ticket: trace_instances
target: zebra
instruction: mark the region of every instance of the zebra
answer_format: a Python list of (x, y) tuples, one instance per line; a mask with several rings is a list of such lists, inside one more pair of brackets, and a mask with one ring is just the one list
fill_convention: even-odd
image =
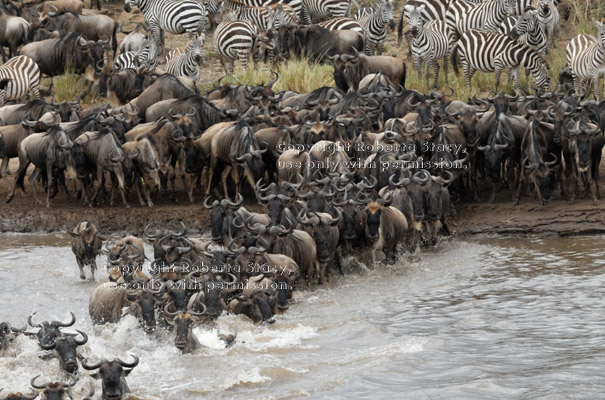
[(386, 31), (385, 24), (389, 24), (390, 28), (394, 30), (393, 9), (394, 11), (392, 0), (378, 0), (371, 13), (366, 15), (359, 20), (360, 25), (363, 27), (365, 39), (365, 50), (367, 55), (373, 55), (375, 50), (380, 55), (383, 50), (386, 37)]
[[(408, 5), (418, 7), (422, 5), (426, 6), (422, 10), (422, 16), (425, 22), (434, 21), (432, 20), (446, 21), (446, 12), (448, 8), (449, 0), (410, 0), (405, 4)], [(398, 46), (401, 45), (402, 36), (404, 35), (403, 26), (404, 16), (406, 17), (406, 21), (409, 16), (405, 14), (407, 9), (404, 7), (400, 13), (398, 27)], [(409, 33), (409, 29), (405, 33), (406, 42), (408, 43), (408, 56), (411, 57), (411, 47), (412, 39)]]
[(152, 37), (146, 39), (144, 46), (138, 51), (131, 51), (123, 53), (117, 58), (114, 64), (114, 68), (117, 70), (131, 69), (138, 70), (151, 71), (158, 67), (157, 50), (157, 46)]
[[(275, 12), (273, 7), (282, 6), (281, 4), (261, 7), (250, 7), (238, 1), (232, 0), (223, 0), (219, 9), (220, 11), (225, 10), (232, 10), (238, 20), (243, 20), (251, 22), (255, 27), (255, 33), (263, 38), (260, 42), (264, 43), (263, 49), (259, 48), (260, 52), (254, 52), (255, 62), (256, 63), (261, 52), (266, 51), (268, 62), (273, 63), (277, 37), (277, 32), (273, 31), (269, 32), (271, 25), (275, 25)], [(268, 40), (267, 36), (272, 36)], [(285, 6), (291, 10), (291, 7)], [(285, 8), (281, 7), (282, 11)]]
[(461, 63), (464, 70), (466, 85), (470, 92), (471, 86), (471, 79), (475, 71), (495, 72), (495, 91), (498, 89), (502, 69), (512, 69), (515, 89), (520, 92), (518, 68), (522, 65), (533, 74), (535, 87), (548, 91), (550, 87), (550, 74), (545, 60), (541, 54), (529, 46), (515, 42), (506, 35), (491, 32), (469, 29), (461, 37), (454, 47), (452, 55), (452, 63), (456, 74), (459, 74), (456, 53), (460, 53)]
[(149, 24), (151, 33), (158, 47), (160, 55), (164, 53), (164, 31), (175, 34), (179, 34), (187, 32), (191, 35), (195, 32), (201, 33), (205, 28), (207, 20), (206, 0), (203, 4), (193, 0), (183, 0), (179, 2), (174, 2), (170, 0), (125, 0), (125, 11), (130, 12), (132, 7), (136, 6), (140, 9), (144, 16), (145, 21)]
[(515, 15), (516, 16), (510, 16), (503, 21), (500, 26), (498, 30), (499, 33), (503, 34), (508, 35), (512, 33), (520, 17)]
[(196, 82), (200, 79), (200, 71), (199, 67), (202, 62), (204, 54), (204, 47), (205, 36), (202, 32), (202, 34), (194, 36), (185, 50), (179, 48), (169, 51), (166, 60), (166, 72), (178, 77), (179, 76), (184, 76), (189, 78)]
[(269, 15), (267, 23), (267, 29), (273, 29), (278, 30), (283, 25), (294, 25), (298, 24), (298, 20), (295, 15), (294, 9), (287, 5), (279, 3), (267, 6), (265, 6), (271, 8), (272, 11)]
[(339, 17), (324, 21), (316, 25), (322, 26), (328, 30), (350, 30), (358, 32), (363, 34), (364, 31), (361, 25), (356, 21), (350, 18), (342, 17)]
[(425, 79), (428, 86), (429, 80), (429, 67), (432, 66), (435, 74), (433, 88), (437, 87), (439, 68), (438, 59), (443, 58), (444, 71), (446, 84), (448, 83), (448, 37), (447, 26), (444, 21), (434, 20), (425, 24), (421, 14), (425, 6), (421, 4), (418, 8), (411, 5), (406, 5), (406, 15), (408, 15), (408, 23), (410, 27), (410, 33), (413, 37), (412, 46), (412, 56), (417, 69), (419, 79), (421, 72), (421, 61), (425, 60)]
[(21, 98), (31, 91), (36, 99), (41, 99), (40, 91), (39, 87), (41, 78), (41, 73), (39, 68), (35, 61), (29, 57), (24, 55), (20, 55), (10, 59), (4, 64), (0, 66), (0, 107), (4, 106), (6, 100), (16, 100)]
[(534, 9), (528, 9), (524, 14), (519, 17), (513, 29), (512, 33), (518, 37), (517, 41), (523, 44), (526, 44), (535, 49), (544, 56), (546, 55), (547, 35), (539, 21), (538, 11)]
[(239, 59), (244, 69), (247, 69), (249, 58), (254, 47), (257, 43), (257, 27), (249, 21), (242, 20), (238, 20), (234, 11), (230, 10), (223, 10), (220, 15), (221, 21), (214, 32), (213, 43), (214, 50), (221, 56), (221, 63), (226, 73), (228, 73), (224, 62), (224, 58), (230, 59), (230, 73), (234, 74), (235, 58)]
[(268, 6), (272, 7), (276, 6), (280, 4), (283, 6), (283, 10), (291, 14), (295, 19), (297, 24), (299, 22), (303, 7), (301, 0), (239, 0), (239, 2), (246, 6), (251, 7), (263, 7)]
[(584, 34), (580, 34), (574, 37), (566, 47), (566, 51), (567, 65), (570, 69), (574, 82), (574, 87), (576, 95), (580, 95), (580, 89), (586, 89), (583, 82), (593, 82), (595, 98), (598, 104), (600, 97), (600, 93), (599, 78), (605, 65), (605, 24), (595, 20), (594, 23), (598, 29), (598, 39), (591, 35)]
[(454, 45), (463, 33), (470, 29), (479, 29), (492, 32), (497, 32), (501, 24), (508, 15), (512, 11), (511, 2), (516, 0), (492, 0), (482, 3), (476, 3), (466, 0), (457, 0), (452, 1), (446, 13), (446, 21), (448, 26), (450, 38), (450, 48), (452, 49)]
[(551, 0), (539, 0), (538, 11), (538, 18), (541, 25), (545, 32), (553, 47), (555, 46), (554, 37), (554, 27), (558, 24), (560, 16), (556, 4)]
[(302, 6), (300, 18), (303, 24), (308, 25), (312, 24), (312, 17), (323, 19), (339, 17), (345, 17), (349, 9), (349, 0), (302, 0)]

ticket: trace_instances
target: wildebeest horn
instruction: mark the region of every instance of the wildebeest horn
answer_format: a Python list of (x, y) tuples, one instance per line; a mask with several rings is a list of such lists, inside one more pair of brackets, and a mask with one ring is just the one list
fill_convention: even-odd
[(552, 152), (548, 154), (551, 154), (553, 156), (554, 160), (549, 162), (545, 162), (545, 165), (549, 167), (557, 163), (558, 161), (558, 157)]
[(190, 116), (188, 117), (194, 116), (196, 111), (194, 107), (190, 107), (191, 112), (186, 113), (186, 116)]
[(54, 11), (48, 11), (47, 14), (47, 15), (52, 17), (57, 15), (59, 12), (59, 10), (54, 5), (50, 4), (49, 5), (51, 9), (52, 10), (54, 9)]
[(38, 375), (31, 379), (30, 384), (33, 388), (38, 389), (46, 389), (46, 385), (37, 385), (35, 382), (35, 380), (41, 375)]
[(52, 324), (58, 327), (69, 327), (73, 325), (76, 321), (76, 319), (74, 313), (70, 311), (71, 319), (69, 322), (64, 323), (57, 321), (53, 321)]
[(175, 119), (179, 119), (182, 118), (182, 114), (175, 114), (177, 115), (172, 114), (172, 112), (174, 108), (175, 107), (173, 107), (168, 110), (168, 115), (173, 118)]
[(187, 312), (193, 317), (199, 317), (197, 318), (204, 316), (206, 313), (207, 315), (207, 306), (202, 302), (200, 301), (196, 304), (203, 307), (203, 311), (199, 312), (197, 312), (190, 310)]
[[(169, 316), (169, 317), (173, 318), (180, 313), (180, 311), (172, 312), (168, 311), (168, 307), (171, 305), (174, 305), (174, 302), (169, 302), (171, 303), (168, 303), (164, 306), (163, 311), (164, 314)], [(193, 273), (195, 273), (194, 271)]]
[(28, 324), (32, 327), (41, 327), (44, 325), (40, 324), (34, 324), (32, 321), (33, 316), (37, 313), (35, 312), (33, 312), (28, 318)]
[(82, 340), (78, 340), (74, 338), (75, 343), (78, 345), (83, 345), (88, 342), (88, 337), (86, 333), (82, 331), (78, 330), (76, 330), (82, 337), (83, 338)]
[(117, 362), (124, 367), (130, 368), (134, 368), (137, 364), (138, 366), (139, 358), (135, 355), (131, 354), (130, 356), (134, 359), (134, 361), (130, 363), (125, 362), (119, 358), (114, 359), (114, 360), (112, 361)]
[(425, 184), (429, 180), (431, 176), (429, 172), (424, 169), (422, 169), (414, 174), (412, 177), (412, 180), (417, 183), (421, 185)]
[(208, 202), (211, 198), (211, 196), (209, 196), (204, 200), (203, 205), (203, 207), (207, 209), (213, 209), (217, 204), (218, 206), (219, 202), (220, 201), (216, 200), (211, 204), (213, 205), (209, 205)]
[(101, 360), (93, 364), (89, 364), (87, 363), (87, 359), (83, 359), (81, 363), (83, 368), (89, 370), (93, 370), (98, 368), (102, 365), (105, 360)]
[(179, 131), (175, 129), (172, 133), (171, 136), (171, 140), (178, 142), (184, 142), (186, 139), (187, 138), (183, 136), (179, 136)]
[(239, 157), (236, 157), (235, 159), (236, 161), (241, 163), (242, 162), (249, 162), (252, 160), (253, 156), (251, 153), (248, 153), (243, 155)]
[(278, 72), (272, 71), (272, 75), (274, 74), (275, 76), (276, 77), (265, 86), (269, 87), (271, 90), (273, 86), (276, 83), (279, 78)]
[(186, 226), (182, 220), (180, 220), (178, 221), (181, 229), (177, 231), (171, 231), (172, 235), (174, 236), (181, 237), (185, 235), (187, 231), (187, 230)]
[(149, 230), (152, 224), (150, 221), (144, 228), (144, 234), (147, 238), (154, 239), (155, 239), (159, 232), (160, 231), (156, 230), (152, 232)]

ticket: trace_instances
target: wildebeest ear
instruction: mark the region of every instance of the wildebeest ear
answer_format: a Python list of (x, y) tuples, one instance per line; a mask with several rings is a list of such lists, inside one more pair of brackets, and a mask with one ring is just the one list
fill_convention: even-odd
[(102, 379), (102, 377), (99, 371), (95, 372), (96, 373), (89, 375), (93, 378), (96, 379)]
[(127, 370), (123, 370), (123, 376), (125, 377), (129, 375), (129, 373), (134, 369), (129, 369)]

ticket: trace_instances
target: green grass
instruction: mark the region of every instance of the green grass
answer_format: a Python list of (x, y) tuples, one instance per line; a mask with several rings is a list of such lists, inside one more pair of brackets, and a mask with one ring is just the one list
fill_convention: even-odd
[[(280, 64), (275, 72), (279, 74), (279, 78), (273, 87), (274, 91), (290, 90), (302, 93), (312, 91), (323, 86), (334, 86), (333, 73), (333, 67), (316, 63), (309, 64), (308, 60), (292, 60), (287, 63)], [(274, 79), (269, 68), (260, 62), (256, 69), (252, 64), (245, 70), (236, 70), (236, 79), (231, 76), (227, 76), (220, 83), (225, 83), (258, 85), (265, 84)], [(199, 86), (202, 93), (206, 92), (216, 86), (217, 79), (211, 83), (205, 84)]]
[(80, 89), (79, 84), (80, 76), (70, 72), (65, 74), (54, 78), (54, 84), (53, 89), (55, 96), (55, 101), (59, 102), (66, 101), (72, 101), (76, 98), (79, 93)]

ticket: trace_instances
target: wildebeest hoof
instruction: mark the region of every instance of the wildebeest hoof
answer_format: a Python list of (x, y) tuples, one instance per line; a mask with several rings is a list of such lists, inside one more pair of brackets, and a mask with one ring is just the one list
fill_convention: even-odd
[(263, 322), (264, 325), (273, 324), (276, 322), (275, 319), (272, 318)]
[(593, 206), (598, 206), (599, 204), (598, 200), (593, 200)]
[(86, 278), (85, 275), (81, 274), (80, 277), (80, 279), (84, 280)]

